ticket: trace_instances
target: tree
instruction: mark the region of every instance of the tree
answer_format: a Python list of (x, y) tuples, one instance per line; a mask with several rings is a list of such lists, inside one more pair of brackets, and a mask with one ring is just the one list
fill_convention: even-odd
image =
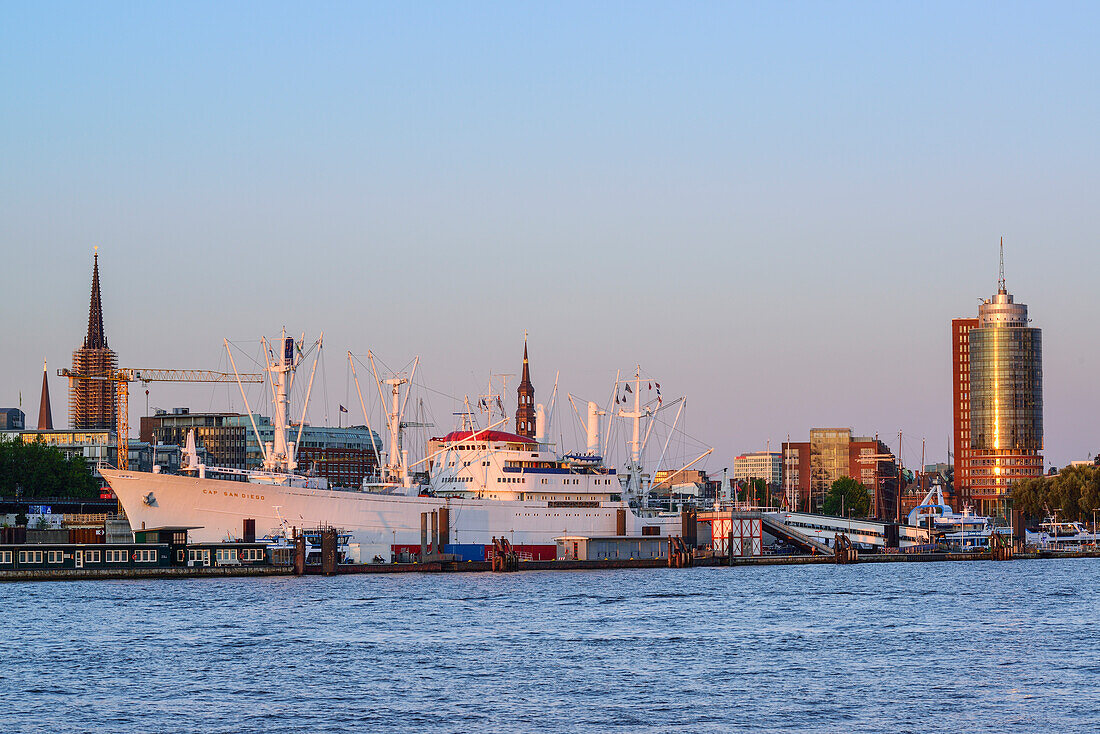
[(1030, 478), (1020, 481), (1013, 485), (1012, 490), (1013, 508), (1032, 518), (1040, 518), (1046, 515), (1045, 507), (1048, 503), (1049, 485), (1052, 480), (1044, 476)]
[(48, 445), (41, 441), (25, 442), (17, 440), (0, 440), (0, 496), (19, 496), (26, 499), (46, 497), (94, 497), (98, 495), (98, 484), (87, 464), (81, 456), (68, 457), (56, 447)]
[(856, 480), (850, 477), (844, 476), (833, 482), (823, 504), (823, 512), (828, 515), (838, 516), (865, 517), (869, 514), (871, 500), (866, 488)]
[(1071, 521), (1091, 520), (1093, 511), (1100, 509), (1100, 466), (1073, 466), (1064, 469), (1056, 475), (1035, 477), (1018, 482), (1012, 486), (1012, 499), (1014, 508), (1022, 512), (1032, 520), (1044, 519), (1049, 513), (1057, 513), (1059, 518)]

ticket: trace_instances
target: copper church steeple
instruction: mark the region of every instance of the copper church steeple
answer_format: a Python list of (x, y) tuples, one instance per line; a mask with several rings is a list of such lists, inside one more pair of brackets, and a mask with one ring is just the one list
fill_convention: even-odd
[(536, 423), (534, 399), (534, 388), (530, 378), (526, 335), (525, 337), (522, 375), (518, 390), (518, 404), (516, 412), (516, 434), (529, 438), (534, 439), (536, 431)]

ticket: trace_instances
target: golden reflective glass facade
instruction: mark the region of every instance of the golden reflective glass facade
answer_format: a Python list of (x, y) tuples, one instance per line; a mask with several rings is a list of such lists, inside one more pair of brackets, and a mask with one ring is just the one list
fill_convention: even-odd
[(982, 450), (1041, 450), (1043, 446), (1042, 359), (1041, 330), (1033, 328), (994, 327), (973, 329), (970, 333), (970, 368), (971, 394), (970, 431), (972, 448)]

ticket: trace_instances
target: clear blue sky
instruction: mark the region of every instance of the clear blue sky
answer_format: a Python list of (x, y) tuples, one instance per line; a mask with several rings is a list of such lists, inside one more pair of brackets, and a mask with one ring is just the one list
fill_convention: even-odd
[[(36, 420), (41, 358), (65, 367), (85, 328), (92, 245), (101, 246), (107, 333), (124, 366), (218, 367), (222, 337), (245, 340), (280, 328), (327, 334), (328, 414), (347, 396), (343, 351), (374, 349), (396, 365), (419, 352), (426, 377), (446, 393), (477, 392), (489, 370), (517, 372), (523, 331), (528, 328), (539, 400), (560, 369), (564, 389), (603, 400), (616, 370), (641, 362), (673, 394), (689, 394), (689, 430), (718, 449), (708, 468), (721, 470), (735, 454), (832, 424), (896, 441), (901, 428), (909, 464), (927, 436), (929, 461), (945, 458), (950, 428), (949, 319), (970, 314), (996, 287), (998, 237), (1005, 236), (1008, 286), (1044, 330), (1047, 456), (1058, 465), (1100, 450), (1097, 324), (1100, 14), (1096, 3), (668, 3), (414, 3), (4, 4), (0, 26), (0, 234), (4, 279), (0, 404), (15, 404), (21, 389), (30, 421)], [(153, 386), (152, 404), (224, 407), (207, 389)], [(66, 419), (64, 384), (54, 380), (54, 415)], [(145, 410), (135, 397), (132, 421)]]

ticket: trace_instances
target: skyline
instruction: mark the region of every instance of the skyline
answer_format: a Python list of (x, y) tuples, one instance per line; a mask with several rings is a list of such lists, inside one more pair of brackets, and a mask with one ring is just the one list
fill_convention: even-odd
[[(931, 6), (925, 10), (866, 7), (848, 15), (812, 3), (786, 9), (701, 6), (688, 14), (670, 6), (514, 9), (337, 6), (306, 17), (287, 6), (97, 9), (63, 5), (14, 8), (1, 33), (0, 237), (11, 278), (2, 307), (11, 358), (0, 363), (0, 403), (36, 403), (42, 357), (64, 368), (85, 330), (92, 245), (100, 245), (106, 328), (122, 366), (218, 368), (223, 337), (241, 341), (279, 330), (326, 332), (330, 423), (345, 395), (342, 352), (373, 349), (394, 366), (419, 353), (427, 380), (450, 395), (477, 391), (489, 371), (519, 372), (524, 329), (529, 331), (536, 400), (544, 401), (560, 368), (563, 389), (603, 402), (616, 371), (640, 363), (674, 395), (688, 394), (688, 431), (717, 449), (708, 470), (731, 466), (734, 456), (835, 424), (880, 437), (895, 450), (898, 428), (907, 436), (902, 458), (911, 466), (925, 436), (929, 461), (944, 460), (951, 431), (950, 319), (976, 314), (978, 301), (996, 292), (998, 238), (1005, 236), (1007, 284), (1044, 332), (1045, 459), (1058, 466), (1100, 451), (1095, 415), (1096, 224), (1100, 111), (1090, 75), (1100, 59), (1091, 35), (1099, 11), (1088, 5)], [(154, 406), (206, 408), (207, 389), (152, 387)], [(63, 382), (51, 378), (56, 426), (65, 425)], [(143, 395), (133, 395), (132, 421), (144, 411)]]

